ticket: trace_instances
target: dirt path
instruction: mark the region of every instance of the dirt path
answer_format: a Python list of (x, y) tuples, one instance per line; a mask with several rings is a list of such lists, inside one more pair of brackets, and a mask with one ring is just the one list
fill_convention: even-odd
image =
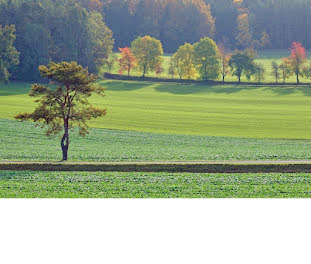
[(263, 164), (267, 165), (272, 164), (270, 165), (281, 164), (311, 164), (311, 160), (246, 160), (240, 161), (236, 160), (230, 161), (154, 161), (150, 162), (146, 161), (135, 162), (137, 161), (121, 162), (99, 162), (77, 161), (69, 161), (65, 162), (61, 161), (11, 161), (5, 160), (0, 162), (0, 164), (37, 164), (42, 165), (47, 164), (82, 165), (139, 165), (158, 165), (156, 164), (163, 165), (193, 165), (198, 164), (202, 165), (207, 164), (207, 165), (212, 164), (222, 164), (226, 165), (237, 164)]

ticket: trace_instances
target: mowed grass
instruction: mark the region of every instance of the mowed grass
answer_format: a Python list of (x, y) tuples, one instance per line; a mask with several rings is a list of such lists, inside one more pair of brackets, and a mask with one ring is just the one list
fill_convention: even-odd
[[(229, 160), (300, 160), (311, 159), (311, 140), (290, 140), (235, 138), (231, 137), (219, 137), (184, 135), (175, 135), (104, 129), (91, 129), (90, 133), (85, 138), (78, 136), (76, 132), (72, 134), (69, 155), (69, 161), (193, 161), (197, 160), (206, 161)], [(61, 160), (60, 137), (47, 138), (41, 128), (37, 127), (32, 123), (9, 120), (0, 120), (0, 160), (16, 160), (25, 161), (29, 160), (38, 161), (57, 161)]]
[[(186, 84), (170, 83), (117, 81), (105, 80), (100, 83), (107, 88), (106, 97), (91, 97), (92, 101), (96, 107), (106, 107), (108, 111), (107, 116), (91, 122), (91, 127), (159, 133), (232, 137), (253, 138), (311, 139), (311, 86), (261, 86), (223, 85)], [(12, 83), (8, 86), (0, 85), (0, 119), (13, 119), (17, 113), (33, 111), (35, 104), (32, 98), (28, 96), (30, 84), (20, 83)]]
[(0, 171), (0, 198), (311, 198), (311, 174), (193, 174), (185, 173), (181, 174), (159, 173), (143, 173), (91, 172), (58, 172)]

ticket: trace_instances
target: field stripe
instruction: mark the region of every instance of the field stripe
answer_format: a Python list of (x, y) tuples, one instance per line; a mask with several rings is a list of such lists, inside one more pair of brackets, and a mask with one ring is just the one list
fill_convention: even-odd
[(0, 163), (0, 170), (23, 171), (87, 171), (98, 172), (102, 171), (109, 172), (160, 172), (179, 173), (183, 172), (194, 173), (301, 173), (311, 173), (311, 161), (238, 161), (234, 162), (230, 161), (216, 162), (140, 162), (62, 162), (17, 162), (5, 161)]

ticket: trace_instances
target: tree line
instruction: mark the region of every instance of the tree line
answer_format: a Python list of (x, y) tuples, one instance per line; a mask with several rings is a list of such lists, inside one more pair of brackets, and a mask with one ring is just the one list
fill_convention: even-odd
[[(264, 65), (255, 61), (257, 52), (253, 49), (249, 48), (232, 52), (221, 43), (217, 45), (213, 39), (206, 37), (193, 44), (187, 43), (181, 45), (175, 53), (170, 58), (167, 74), (173, 79), (177, 76), (181, 80), (185, 79), (192, 80), (216, 80), (221, 77), (223, 83), (229, 73), (237, 78), (237, 82), (241, 83), (241, 77), (245, 76), (249, 81), (253, 76), (257, 82), (261, 83), (265, 78), (266, 70)], [(158, 77), (164, 72), (163, 61), (163, 49), (161, 41), (146, 35), (145, 37), (139, 37), (133, 41), (130, 47), (119, 48), (120, 54), (119, 59), (116, 55), (106, 64), (109, 74), (115, 63), (117, 63), (121, 76), (125, 72), (129, 77), (132, 70), (140, 71), (143, 77), (150, 72), (156, 73)], [(298, 85), (300, 82), (299, 78), (302, 76), (307, 79), (311, 79), (311, 64), (306, 66), (307, 57), (305, 48), (298, 42), (293, 42), (290, 48), (291, 55), (286, 58), (282, 58), (279, 64), (275, 61), (272, 62), (272, 72), (270, 73), (275, 79), (277, 84), (281, 78), (284, 84), (288, 78), (295, 74)]]

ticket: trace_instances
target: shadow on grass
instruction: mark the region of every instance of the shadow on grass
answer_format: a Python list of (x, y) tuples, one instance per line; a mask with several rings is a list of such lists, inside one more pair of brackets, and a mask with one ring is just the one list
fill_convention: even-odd
[(104, 86), (110, 91), (132, 91), (144, 88), (145, 87), (150, 86), (150, 84), (141, 82), (142, 83), (134, 82), (133, 82), (115, 81), (111, 82), (109, 82), (103, 83), (103, 87)]
[(292, 85), (293, 86), (273, 85), (262, 86), (254, 85), (218, 85), (196, 84), (159, 84), (155, 89), (159, 92), (167, 92), (173, 94), (179, 95), (183, 95), (201, 93), (216, 93), (231, 94), (239, 92), (245, 90), (250, 90), (263, 89), (266, 91), (271, 91), (276, 94), (281, 95), (288, 95), (300, 92), (307, 96), (311, 96), (311, 85), (302, 86)]
[(250, 90), (259, 89), (262, 87), (256, 86), (249, 86), (227, 85), (218, 85), (196, 84), (161, 84), (156, 87), (155, 90), (159, 92), (167, 92), (173, 94), (182, 95), (200, 93), (221, 93), (230, 94), (242, 91), (243, 90)]
[(8, 84), (0, 84), (0, 96), (8, 96), (15, 95), (26, 94), (26, 95), (30, 92), (31, 84), (26, 83), (12, 82)]

